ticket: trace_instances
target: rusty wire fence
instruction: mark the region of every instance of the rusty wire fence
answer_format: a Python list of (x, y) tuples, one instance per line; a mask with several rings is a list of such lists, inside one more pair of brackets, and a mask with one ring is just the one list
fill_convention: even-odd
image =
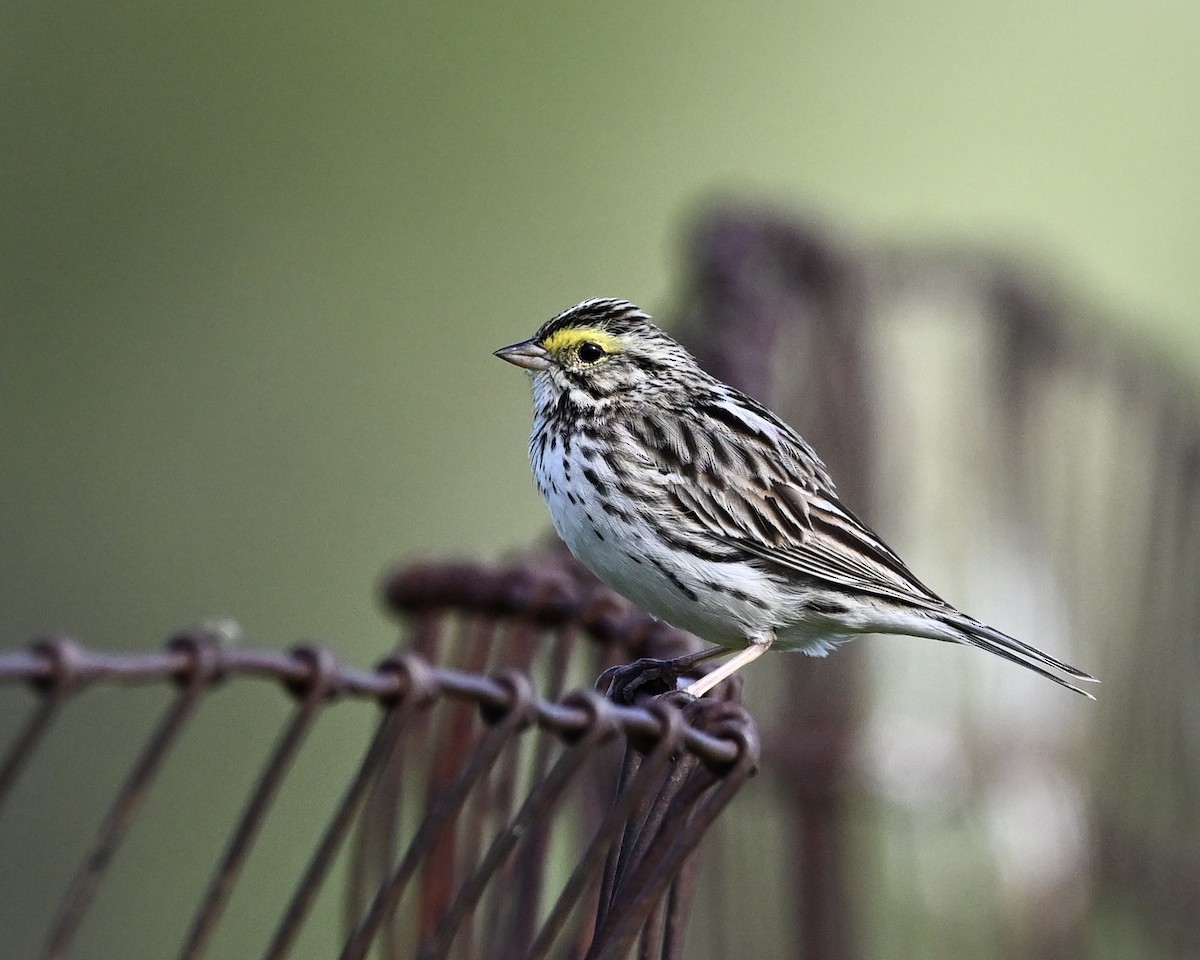
[[(218, 685), (261, 679), (285, 686), (295, 704), (221, 850), (213, 850), (213, 872), (186, 928), (178, 930), (179, 958), (205, 957), (232, 898), (257, 895), (238, 884), (244, 866), (311, 731), (339, 704), (376, 708), (379, 717), (355, 773), (336, 803), (288, 900), (268, 921), (268, 903), (260, 906), (266, 958), (292, 957), (316, 898), (326, 884), (346, 882), (330, 873), (341, 851), (351, 851), (341, 957), (599, 958), (681, 956), (696, 873), (696, 850), (709, 825), (755, 769), (759, 751), (754, 723), (732, 698), (677, 704), (664, 696), (642, 704), (619, 704), (587, 689), (566, 690), (575, 673), (596, 676), (598, 665), (680, 652), (690, 639), (630, 610), (616, 597), (546, 566), (524, 565), (499, 571), (476, 566), (425, 566), (406, 570), (388, 582), (388, 600), (410, 623), (403, 648), (370, 671), (342, 667), (328, 648), (305, 646), (289, 651), (237, 649), (202, 631), (178, 635), (162, 651), (121, 655), (95, 651), (65, 637), (40, 641), (26, 650), (0, 653), (0, 688), (31, 684), (38, 698), (0, 760), (0, 839), (5, 828), (4, 807), (62, 714), (87, 708), (85, 690), (103, 685), (169, 685), (175, 691), (134, 760), (72, 876), (62, 878), (62, 897), (45, 928), (41, 957), (93, 956), (82, 930), (112, 861), (137, 825), (139, 810), (187, 728)], [(128, 930), (128, 955), (136, 955), (141, 932)], [(544, 669), (545, 688), (535, 689), (535, 659)]]

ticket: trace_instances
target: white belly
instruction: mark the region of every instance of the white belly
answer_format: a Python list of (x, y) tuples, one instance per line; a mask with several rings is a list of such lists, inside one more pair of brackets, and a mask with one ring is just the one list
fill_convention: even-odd
[(649, 523), (637, 519), (651, 506), (644, 504), (621, 512), (610, 509), (592, 485), (583, 480), (582, 467), (589, 466), (610, 488), (616, 485), (611, 472), (597, 457), (583, 464), (575, 451), (566, 466), (561, 456), (545, 456), (540, 464), (534, 459), (535, 478), (551, 512), (556, 531), (572, 552), (597, 577), (640, 608), (711, 643), (740, 648), (752, 639), (774, 632), (779, 648), (822, 652), (834, 639), (828, 623), (820, 624), (803, 616), (804, 594), (748, 563), (717, 562), (679, 551), (663, 543)]

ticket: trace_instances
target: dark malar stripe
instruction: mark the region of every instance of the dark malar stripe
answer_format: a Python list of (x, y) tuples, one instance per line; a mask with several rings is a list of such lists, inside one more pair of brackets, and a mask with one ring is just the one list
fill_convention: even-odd
[(561, 369), (563, 374), (573, 387), (587, 395), (592, 399), (598, 401), (610, 396), (618, 389), (623, 388), (621, 383), (598, 379), (589, 372), (583, 372), (567, 369)]

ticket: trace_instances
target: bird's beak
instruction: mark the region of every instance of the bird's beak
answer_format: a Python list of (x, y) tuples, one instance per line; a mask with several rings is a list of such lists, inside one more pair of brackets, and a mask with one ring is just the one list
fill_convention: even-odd
[(494, 355), (522, 368), (534, 371), (545, 370), (551, 366), (547, 350), (532, 339), (501, 348), (493, 353)]

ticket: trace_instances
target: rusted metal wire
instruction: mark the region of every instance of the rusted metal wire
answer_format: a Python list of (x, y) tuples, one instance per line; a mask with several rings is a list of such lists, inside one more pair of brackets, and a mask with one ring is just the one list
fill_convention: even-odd
[[(81, 679), (84, 684), (100, 681), (146, 683), (169, 678), (180, 668), (174, 658), (166, 658), (171, 665), (165, 670), (149, 670), (147, 660), (163, 662), (159, 654), (95, 654), (79, 646)], [(303, 690), (314, 680), (300, 656), (265, 650), (247, 651), (255, 664), (254, 669), (243, 669), (247, 658), (234, 650), (217, 656), (217, 665), (224, 677), (263, 676), (272, 671), (262, 666), (268, 662), (277, 668), (276, 678)], [(475, 675), (436, 666), (431, 668), (442, 695), (477, 703), (483, 708), (505, 711), (511, 706), (502, 683), (494, 677)], [(382, 701), (406, 695), (398, 678), (383, 671), (373, 675), (356, 669), (338, 668), (339, 690), (328, 692), (327, 697), (352, 697)], [(588, 731), (593, 721), (585, 709), (569, 702), (552, 702), (539, 699), (534, 701), (535, 724), (565, 738), (577, 737)], [(690, 727), (685, 736), (685, 748), (716, 767), (733, 763), (738, 749), (731, 743)], [(18, 680), (41, 682), (53, 674), (48, 662), (0, 651), (0, 683)], [(619, 726), (624, 734), (654, 739), (660, 732), (660, 723), (643, 707), (612, 705)], [(3, 761), (19, 769), (29, 758), (12, 754), (30, 751), (28, 735), (21, 735)], [(91, 672), (92, 657), (106, 661), (103, 671)], [(179, 722), (173, 718), (163, 746), (168, 746)], [(31, 715), (30, 720), (40, 719), (40, 712)]]
[(313, 681), (307, 684), (293, 717), (287, 726), (263, 771), (259, 782), (234, 833), (227, 850), (214, 876), (190, 930), (180, 955), (181, 960), (193, 960), (201, 955), (215, 927), (255, 837), (291, 764), (329, 697), (330, 685), (336, 674), (337, 666), (330, 651), (316, 648), (299, 648), (296, 655), (309, 657), (312, 661)]
[[(122, 840), (163, 761), (197, 706), (206, 689), (218, 676), (214, 661), (215, 646), (209, 638), (187, 637), (173, 640), (169, 646), (182, 652), (187, 662), (186, 672), (174, 678), (182, 681), (181, 690), (151, 737), (109, 810), (89, 853), (80, 865), (63, 899), (49, 937), (45, 954), (46, 958), (58, 958), (66, 955), (102, 876)], [(88, 674), (85, 652), (77, 647), (71, 647), (73, 683), (82, 682)], [(64, 657), (54, 657), (55, 662), (64, 662)]]
[[(69, 884), (45, 941), (42, 956), (57, 959), (80, 951), (80, 928), (109, 864), (133, 824), (144, 796), (208, 692), (223, 683), (260, 678), (282, 685), (297, 701), (254, 785), (180, 943), (180, 960), (205, 956), (248, 857), (308, 736), (334, 703), (367, 702), (383, 708), (374, 734), (281, 915), (265, 955), (270, 960), (288, 957), (357, 818), (365, 843), (384, 835), (383, 854), (359, 864), (342, 958), (364, 958), (377, 943), (391, 956), (518, 958), (626, 956), (640, 936), (642, 956), (679, 957), (688, 896), (671, 888), (712, 820), (756, 766), (759, 748), (753, 722), (730, 702), (618, 704), (590, 691), (561, 695), (572, 662), (584, 659), (592, 671), (615, 658), (679, 652), (692, 642), (559, 567), (532, 565), (502, 570), (462, 565), (405, 569), (388, 581), (387, 596), (410, 620), (408, 651), (389, 656), (374, 671), (344, 667), (329, 649), (304, 645), (289, 651), (232, 648), (203, 632), (180, 635), (160, 651), (118, 654), (91, 650), (71, 638), (52, 638), (0, 655), (0, 685), (30, 684), (40, 695), (0, 763), (0, 806), (16, 790), (48, 729), (80, 692), (92, 686), (174, 684), (179, 689), (148, 738)], [(547, 889), (547, 857), (568, 837), (577, 855), (557, 890)], [(528, 672), (548, 639), (550, 700), (535, 694)], [(611, 745), (624, 741), (627, 776), (618, 776)], [(409, 831), (400, 830), (398, 810), (420, 813)], [(494, 673), (498, 649), (512, 666)], [(594, 786), (601, 785), (608, 804), (594, 804)], [(605, 861), (622, 865), (602, 879)], [(455, 663), (433, 662), (439, 653)]]

